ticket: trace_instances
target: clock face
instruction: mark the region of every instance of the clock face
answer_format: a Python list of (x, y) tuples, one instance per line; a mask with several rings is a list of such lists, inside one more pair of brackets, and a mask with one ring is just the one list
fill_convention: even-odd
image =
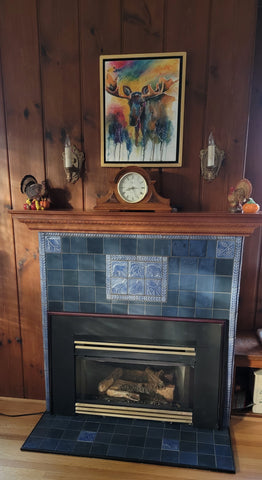
[(146, 181), (144, 177), (140, 173), (134, 172), (130, 172), (123, 175), (118, 182), (117, 189), (120, 196), (125, 202), (133, 204), (142, 201), (145, 197), (148, 192), (148, 186)]

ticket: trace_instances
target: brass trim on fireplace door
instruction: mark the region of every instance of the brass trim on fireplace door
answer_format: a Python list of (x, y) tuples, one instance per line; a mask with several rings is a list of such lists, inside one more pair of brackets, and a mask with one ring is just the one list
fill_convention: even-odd
[[(133, 418), (149, 420), (154, 420), (174, 422), (192, 423), (193, 414), (189, 411), (184, 411), (164, 409), (142, 408), (127, 406), (109, 405), (94, 403), (89, 403), (75, 402), (75, 413), (82, 414), (111, 416), (127, 418)], [(148, 354), (160, 355), (178, 357), (187, 357), (187, 363), (191, 364), (196, 356), (196, 349), (193, 347), (180, 347), (145, 344), (97, 342), (94, 341), (74, 340), (75, 350), (101, 351), (106, 352), (118, 352)]]
[[(136, 353), (155, 353), (169, 355), (175, 355), (196, 356), (195, 348), (191, 347), (180, 347), (149, 345), (112, 343), (98, 342), (78, 341), (74, 341), (75, 349), (87, 350), (118, 351), (122, 351)], [(133, 346), (135, 348), (129, 348)]]
[(192, 423), (192, 412), (177, 411), (171, 410), (164, 410), (141, 408), (139, 409), (131, 407), (124, 407), (118, 406), (116, 407), (107, 405), (103, 405), (80, 403), (79, 402), (75, 404), (75, 413), (82, 414), (110, 416), (114, 416), (124, 418), (135, 418), (140, 419), (166, 421), (171, 422)]

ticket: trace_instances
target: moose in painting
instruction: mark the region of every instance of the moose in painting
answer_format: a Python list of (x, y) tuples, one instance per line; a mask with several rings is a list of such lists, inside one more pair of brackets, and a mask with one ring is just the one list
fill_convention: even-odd
[(129, 120), (129, 124), (135, 128), (135, 145), (138, 146), (139, 135), (140, 131), (142, 135), (142, 144), (144, 147), (149, 139), (155, 143), (160, 143), (167, 142), (171, 132), (171, 122), (165, 114), (165, 102), (161, 101), (163, 96), (175, 82), (171, 79), (167, 80), (163, 78), (157, 85), (155, 90), (149, 85), (144, 86), (140, 92), (137, 91), (133, 92), (129, 86), (124, 85), (122, 88), (123, 93), (121, 96), (117, 83), (109, 83), (106, 87), (106, 91), (114, 96), (128, 100), (128, 104), (130, 109)]
[(105, 153), (105, 162), (114, 163), (163, 163), (167, 160), (173, 163), (178, 151), (179, 117), (181, 110), (179, 100), (181, 89), (181, 70), (180, 59), (166, 58), (113, 59), (105, 62), (103, 73), (105, 95), (103, 104), (105, 125), (104, 131)]

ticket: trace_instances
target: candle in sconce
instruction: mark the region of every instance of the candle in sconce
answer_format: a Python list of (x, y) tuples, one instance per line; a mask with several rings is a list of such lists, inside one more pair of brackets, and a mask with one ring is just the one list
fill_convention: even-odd
[(209, 136), (208, 143), (208, 154), (207, 163), (207, 167), (214, 167), (215, 165), (215, 145), (214, 138), (212, 132), (211, 132)]
[(65, 142), (64, 159), (64, 167), (67, 168), (71, 168), (73, 163), (72, 160), (72, 155), (71, 144), (69, 136), (67, 134)]

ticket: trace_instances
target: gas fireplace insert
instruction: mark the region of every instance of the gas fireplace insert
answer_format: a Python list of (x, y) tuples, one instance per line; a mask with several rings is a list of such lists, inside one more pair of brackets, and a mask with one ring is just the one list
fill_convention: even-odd
[(222, 425), (227, 351), (226, 353), (227, 320), (213, 320), (106, 315), (95, 314), (49, 313), (49, 371), (51, 402), (51, 413), (66, 415), (81, 414), (161, 420), (192, 424), (198, 427), (206, 427), (218, 428)]

